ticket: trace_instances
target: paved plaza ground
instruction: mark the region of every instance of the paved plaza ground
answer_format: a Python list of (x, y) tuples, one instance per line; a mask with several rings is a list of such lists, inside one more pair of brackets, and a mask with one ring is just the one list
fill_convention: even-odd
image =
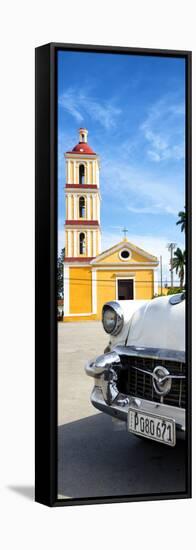
[(58, 365), (59, 369), (58, 386), (58, 424), (62, 425), (96, 414), (96, 409), (90, 404), (90, 395), (93, 384), (93, 379), (87, 376), (85, 373), (84, 367), (87, 360), (102, 354), (109, 340), (108, 335), (104, 332), (101, 322), (94, 321), (90, 322), (85, 321), (80, 323), (58, 323)]
[(108, 415), (99, 412), (90, 404), (90, 395), (94, 380), (86, 376), (84, 370), (85, 362), (93, 357), (102, 354), (108, 342), (108, 337), (103, 331), (101, 322), (94, 321), (77, 323), (58, 323), (58, 489), (59, 498), (79, 498), (145, 494), (154, 493), (177, 492), (185, 490), (186, 451), (184, 442), (179, 441), (176, 447), (172, 448), (146, 440), (139, 439), (133, 435), (127, 433), (125, 429), (117, 431), (112, 420)]

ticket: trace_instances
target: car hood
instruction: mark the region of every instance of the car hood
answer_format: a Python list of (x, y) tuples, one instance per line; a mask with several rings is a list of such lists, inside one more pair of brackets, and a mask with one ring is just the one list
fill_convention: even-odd
[(180, 300), (175, 305), (171, 303), (171, 296), (165, 297), (159, 297), (149, 301), (144, 301), (136, 300), (131, 303), (127, 301), (119, 302), (123, 310), (125, 320), (123, 330), (116, 338), (112, 338), (111, 344), (124, 344), (131, 346), (161, 348), (181, 351), (185, 351), (185, 300)]
[(132, 317), (129, 329), (127, 341), (127, 345), (131, 345), (170, 349), (184, 351), (185, 349), (185, 299), (174, 305), (170, 303), (171, 296), (168, 297), (162, 297), (153, 299), (136, 310)]

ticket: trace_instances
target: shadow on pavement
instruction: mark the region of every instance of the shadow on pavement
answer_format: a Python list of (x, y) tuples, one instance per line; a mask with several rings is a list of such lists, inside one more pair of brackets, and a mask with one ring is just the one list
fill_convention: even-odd
[(96, 497), (124, 495), (132, 495), (173, 492), (182, 492), (186, 490), (185, 484), (186, 480), (186, 446), (183, 441), (179, 441), (176, 447), (172, 448), (146, 440), (142, 440), (126, 432), (126, 430), (120, 431), (115, 430), (110, 417), (101, 413), (58, 427), (58, 494), (68, 498)]

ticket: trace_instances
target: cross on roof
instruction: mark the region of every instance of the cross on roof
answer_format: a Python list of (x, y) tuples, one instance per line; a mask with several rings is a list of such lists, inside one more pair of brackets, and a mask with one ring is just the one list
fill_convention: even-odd
[(128, 230), (125, 228), (123, 228), (122, 231), (124, 234), (124, 238), (126, 238), (126, 233), (128, 233)]

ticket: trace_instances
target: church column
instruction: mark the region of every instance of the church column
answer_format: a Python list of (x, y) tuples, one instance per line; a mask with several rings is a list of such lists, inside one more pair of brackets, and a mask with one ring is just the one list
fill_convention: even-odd
[(67, 173), (67, 183), (70, 184), (71, 182), (70, 183), (71, 168), (70, 160), (68, 160), (67, 163), (67, 170), (68, 168)]
[(96, 220), (96, 197), (93, 193), (92, 197), (93, 203), (93, 220)]
[(98, 195), (97, 196), (97, 219), (100, 224), (100, 199)]
[(68, 197), (66, 193), (65, 195), (65, 216), (67, 220), (68, 218)]
[(77, 220), (77, 209), (78, 195), (74, 194), (73, 196), (74, 204), (74, 220)]
[(78, 174), (78, 170), (79, 170), (78, 166), (78, 162), (75, 161), (74, 164), (75, 175), (75, 179), (74, 183), (77, 184), (79, 183)]
[(74, 255), (73, 253), (74, 257), (77, 257), (78, 255), (77, 247), (78, 237), (78, 232), (76, 231), (74, 231)]
[(87, 219), (89, 220), (91, 219), (90, 204), (90, 196), (88, 193), (87, 198)]
[(97, 235), (96, 231), (93, 231), (93, 256), (94, 258), (97, 254), (96, 239), (96, 233)]
[(89, 185), (89, 162), (87, 162), (86, 165), (86, 184)]
[(68, 257), (71, 257), (72, 255), (72, 233), (69, 229), (67, 232), (68, 248)]
[(72, 213), (71, 209), (72, 205), (71, 201), (71, 197), (68, 193), (67, 197), (68, 213), (68, 220), (71, 220), (72, 218)]
[(87, 256), (90, 257), (91, 257), (91, 234), (90, 230), (87, 230)]
[(96, 184), (96, 172), (95, 167), (95, 163), (93, 160), (92, 164), (93, 172), (93, 184)]
[(97, 185), (99, 188), (99, 173), (98, 162), (96, 162), (96, 179)]
[(93, 172), (92, 165), (93, 167), (92, 160), (89, 164), (90, 178), (90, 182), (88, 183), (93, 184), (94, 183), (93, 178)]
[(72, 183), (76, 184), (76, 165), (75, 161), (73, 167), (74, 181)]
[(97, 312), (97, 273), (96, 269), (92, 269), (92, 313), (96, 314)]

